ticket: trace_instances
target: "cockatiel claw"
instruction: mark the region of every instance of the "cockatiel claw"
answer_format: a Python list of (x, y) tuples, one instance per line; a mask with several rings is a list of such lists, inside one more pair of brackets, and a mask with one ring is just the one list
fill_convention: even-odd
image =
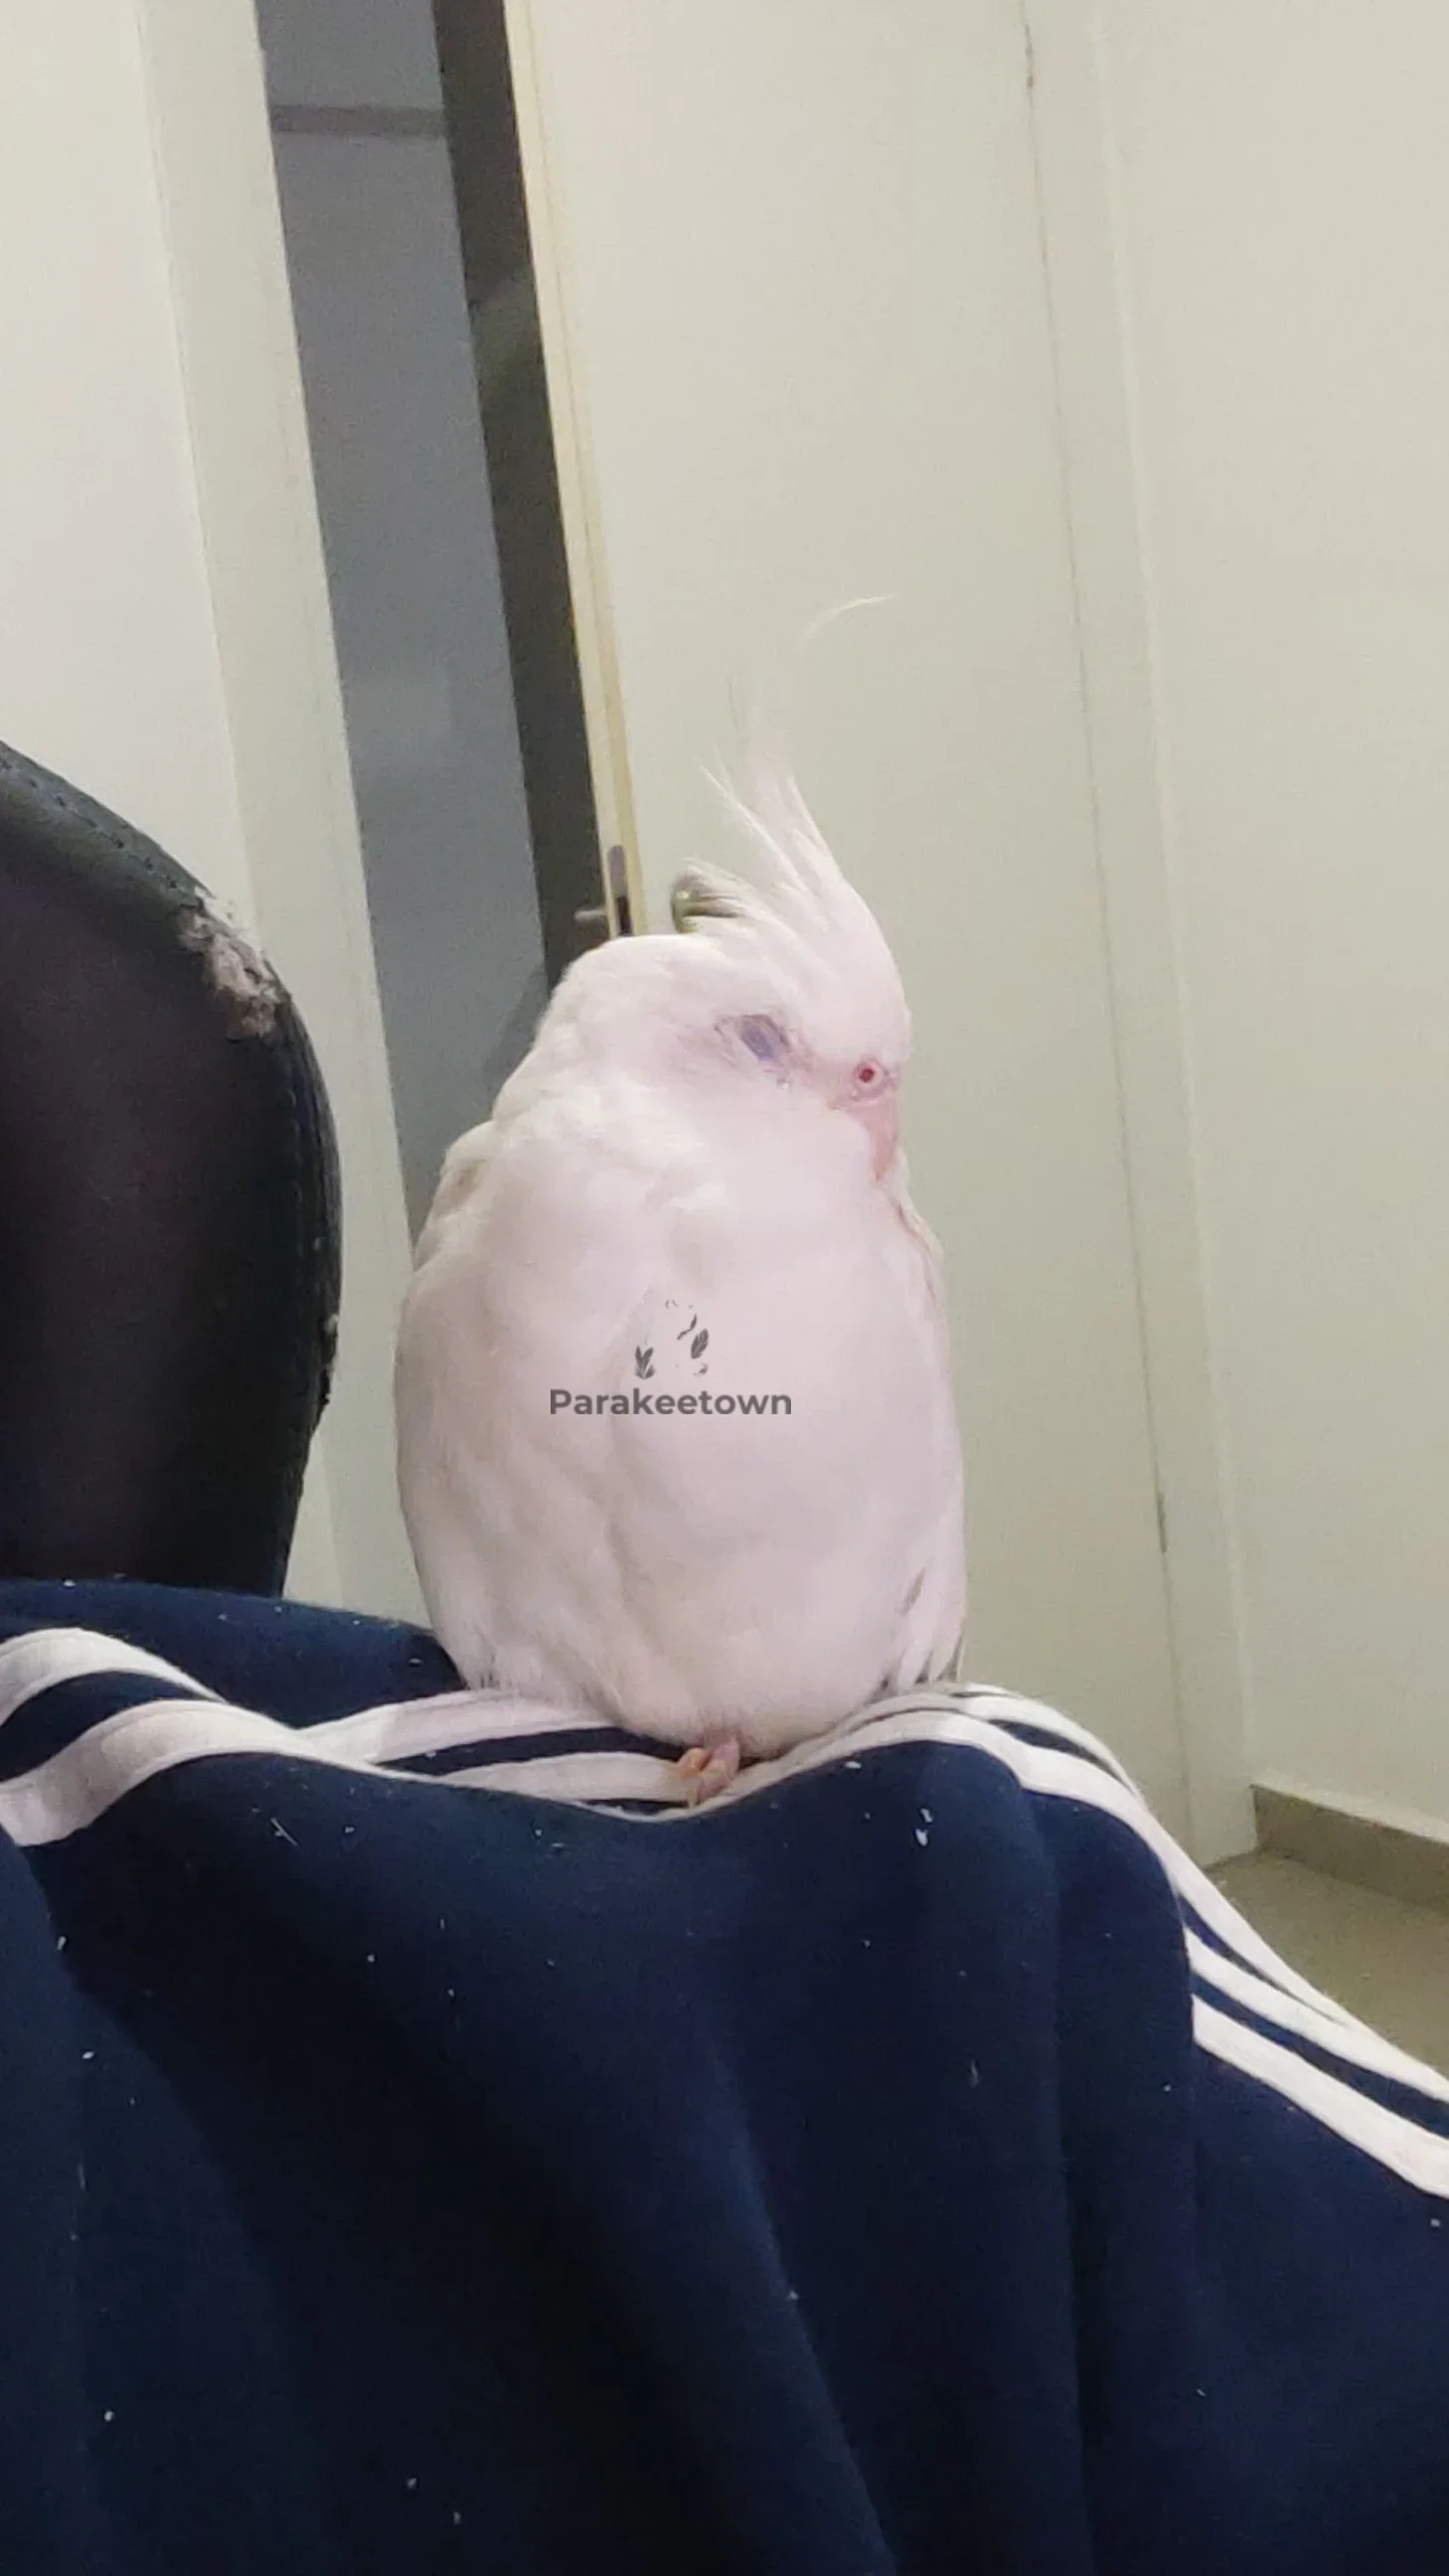
[(686, 1801), (692, 1807), (700, 1806), (732, 1784), (740, 1771), (742, 1755), (738, 1739), (730, 1736), (711, 1746), (700, 1745), (691, 1748), (681, 1755), (676, 1768), (686, 1783)]

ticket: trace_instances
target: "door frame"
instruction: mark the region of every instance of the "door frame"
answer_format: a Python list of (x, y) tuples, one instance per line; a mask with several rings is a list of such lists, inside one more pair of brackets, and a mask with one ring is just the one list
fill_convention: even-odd
[(649, 921), (631, 786), (628, 742), (615, 646), (586, 396), (575, 336), (571, 328), (567, 212), (559, 176), (550, 155), (550, 125), (531, 0), (504, 0), (505, 21), (573, 605), (576, 643), (602, 842), (606, 851), (620, 852), (619, 874), (605, 869), (612, 928), (619, 929), (617, 898), (621, 879), (634, 928), (669, 926)]
[(628, 890), (610, 851), (627, 838), (628, 782), (606, 724), (591, 720), (579, 644), (581, 582), (564, 521), (564, 484), (579, 479), (557, 367), (551, 380), (544, 349), (538, 269), (548, 234), (528, 203), (521, 146), (519, 85), (508, 34), (505, 0), (431, 0), (477, 384), (547, 968), (551, 985), (573, 959), (625, 925)]

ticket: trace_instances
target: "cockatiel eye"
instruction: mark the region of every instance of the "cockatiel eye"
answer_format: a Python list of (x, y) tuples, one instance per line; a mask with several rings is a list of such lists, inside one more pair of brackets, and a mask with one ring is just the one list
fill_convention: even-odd
[(787, 1031), (777, 1019), (765, 1014), (749, 1014), (735, 1022), (737, 1033), (742, 1043), (757, 1060), (775, 1069), (781, 1069), (791, 1060), (792, 1050)]
[(885, 1068), (874, 1058), (862, 1059), (855, 1067), (852, 1076), (852, 1088), (857, 1096), (866, 1098), (871, 1092), (885, 1088), (887, 1080)]

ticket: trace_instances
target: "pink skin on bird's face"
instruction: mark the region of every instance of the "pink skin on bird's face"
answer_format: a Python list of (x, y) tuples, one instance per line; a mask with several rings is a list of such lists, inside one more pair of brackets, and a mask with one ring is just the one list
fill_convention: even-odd
[(888, 1172), (896, 1157), (899, 1141), (900, 1095), (897, 1084), (890, 1079), (867, 1097), (851, 1096), (842, 1103), (848, 1113), (864, 1130), (870, 1143), (874, 1176), (878, 1181)]

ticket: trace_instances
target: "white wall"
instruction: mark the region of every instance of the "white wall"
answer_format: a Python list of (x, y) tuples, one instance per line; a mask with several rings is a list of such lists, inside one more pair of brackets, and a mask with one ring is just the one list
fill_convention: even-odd
[[(1443, 287), (1449, 194), (1442, 111), (1449, 92), (1449, 17), (1435, 0), (1101, 1), (1094, 22), (1105, 96), (1079, 89), (1055, 0), (1042, 0), (1041, 114), (1094, 119), (1113, 195), (1126, 374), (1132, 391), (1144, 573), (1155, 636), (1159, 752), (1194, 1070), (1201, 1193), (1252, 1689), (1255, 1769), (1316, 1794), (1449, 1819), (1449, 1209), (1443, 1158), (1449, 1115), (1449, 582), (1449, 304)], [(1101, 420), (1089, 388), (1068, 426), (1079, 451)], [(1055, 249), (1083, 212), (1067, 187)]]
[(311, 1594), (404, 1609), (417, 1599), (391, 1494), (387, 1345), (406, 1256), (406, 1237), (289, 319), (250, 0), (220, 0), (201, 13), (182, 0), (81, 0), (41, 12), (2, 0), (0, 108), (0, 334), (5, 352), (0, 420), (0, 733), (152, 832), (259, 930), (308, 1017), (328, 1077), (343, 1150), (348, 1273), (337, 1392), (307, 1499), (293, 1580)]
[[(575, 401), (588, 425), (645, 879), (655, 912), (680, 861), (718, 833), (699, 772), (730, 741), (728, 695), (825, 607), (860, 591), (890, 591), (894, 604), (834, 630), (790, 683), (787, 712), (804, 785), (898, 947), (918, 1019), (908, 1130), (919, 1197), (946, 1240), (971, 1499), (973, 1667), (1059, 1700), (1117, 1744), (1173, 1818), (1184, 1816), (1180, 1711), (1156, 1518), (1156, 1461), (1138, 1293), (1098, 842), (1020, 15), (1006, 0), (737, 0), (728, 10), (678, 10), (659, 0), (536, 0), (518, 8), (536, 67), (551, 222), (561, 246)], [(1234, 1833), (1232, 1671), (1202, 1737), (1200, 1840), (1223, 1849)], [(1170, 1091), (1172, 1034), (1151, 1060)]]
[(0, 734), (129, 817), (227, 898), (252, 908), (217, 652), (134, 11), (99, 0), (41, 12), (7, 0), (0, 13), (5, 73), (0, 90), (0, 343), (5, 350), (0, 408)]

